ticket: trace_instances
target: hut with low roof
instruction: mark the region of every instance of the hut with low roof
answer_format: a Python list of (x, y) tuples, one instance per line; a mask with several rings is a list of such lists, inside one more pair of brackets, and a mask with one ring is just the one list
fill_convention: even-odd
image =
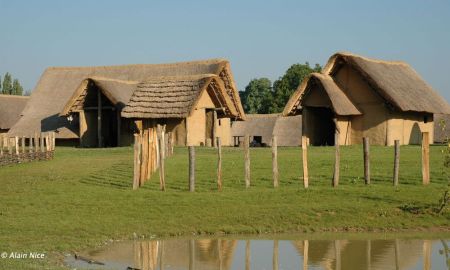
[(4, 133), (8, 132), (11, 127), (20, 119), (22, 111), (29, 99), (29, 96), (6, 95), (0, 94), (0, 133)]
[[(147, 118), (156, 123), (167, 124), (169, 132), (172, 128), (177, 135), (176, 143), (180, 145), (191, 144), (204, 144), (214, 125), (217, 136), (223, 136), (224, 146), (230, 136), (229, 129), (230, 118), (239, 120), (245, 117), (234, 82), (229, 62), (224, 59), (209, 59), (209, 60), (165, 64), (150, 64), (86, 67), (51, 67), (44, 72), (35, 88), (27, 105), (23, 111), (23, 116), (9, 131), (10, 135), (27, 136), (36, 132), (56, 131), (57, 144), (69, 143), (87, 147), (121, 146), (128, 145), (133, 141), (133, 133), (140, 131), (135, 119)], [(216, 122), (211, 120), (212, 111), (218, 112)], [(191, 121), (186, 119), (193, 114), (197, 115)], [(186, 124), (191, 124), (191, 128), (186, 128)], [(185, 135), (189, 130), (190, 136)]]
[(341, 145), (361, 144), (363, 137), (369, 137), (372, 144), (385, 145), (393, 145), (395, 140), (399, 140), (401, 144), (418, 144), (421, 140), (421, 132), (429, 132), (430, 143), (432, 143), (434, 127), (433, 114), (440, 113), (450, 113), (450, 105), (423, 80), (407, 63), (372, 59), (349, 53), (337, 53), (331, 57), (321, 73), (312, 73), (304, 80), (293, 94), (284, 109), (283, 115), (295, 115), (302, 114), (303, 128), (302, 133), (309, 138), (309, 142), (314, 145), (334, 145), (336, 131)]

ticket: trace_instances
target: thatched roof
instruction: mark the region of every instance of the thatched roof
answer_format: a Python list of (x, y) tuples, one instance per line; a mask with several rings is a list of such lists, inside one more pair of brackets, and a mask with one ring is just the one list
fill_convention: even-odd
[[(85, 67), (53, 67), (49, 68), (44, 72), (34, 90), (28, 103), (23, 112), (23, 116), (16, 125), (11, 128), (10, 135), (29, 135), (35, 132), (56, 131), (58, 138), (78, 138), (78, 133), (77, 128), (69, 123), (66, 118), (58, 116), (65, 109), (67, 109), (67, 105), (74, 97), (75, 92), (79, 90), (82, 83), (85, 79), (90, 79), (97, 83), (101, 89), (107, 89), (112, 84), (117, 84), (113, 81), (143, 82), (153, 77), (178, 76), (188, 76), (202, 74), (213, 74), (218, 75), (221, 79), (228, 95), (232, 102), (238, 114), (236, 118), (240, 119), (245, 117), (231, 71), (229, 61), (222, 59), (213, 59), (209, 60), (177, 63), (171, 64), (148, 64), (132, 65)], [(113, 89), (118, 89), (121, 87), (113, 87)]]
[(157, 77), (138, 84), (130, 100), (122, 112), (122, 116), (128, 118), (183, 118), (189, 116), (202, 93), (207, 91), (215, 104), (217, 108), (221, 108), (224, 110), (219, 112), (221, 117), (237, 117), (238, 113), (229, 96), (228, 95), (223, 83), (219, 76), (212, 74), (203, 74), (199, 75), (170, 77)]
[(301, 116), (292, 116), (284, 117), (279, 114), (246, 114), (246, 121), (233, 122), (231, 129), (232, 136), (243, 136), (247, 135), (254, 136), (262, 136), (262, 142), (268, 145), (271, 145), (271, 140), (273, 135), (277, 135), (277, 142), (278, 146), (297, 146), (301, 144), (302, 129), (302, 120)]
[(9, 129), (20, 119), (21, 113), (29, 99), (29, 97), (25, 96), (8, 95), (4, 95), (0, 94), (0, 129), (4, 130)]
[(434, 117), (434, 142), (439, 143), (448, 143), (450, 139), (450, 115), (446, 114), (435, 114)]
[(283, 113), (285, 115), (292, 115), (301, 108), (301, 100), (306, 96), (317, 86), (322, 88), (326, 92), (332, 107), (333, 111), (338, 115), (346, 116), (347, 115), (362, 115), (361, 111), (352, 103), (346, 95), (337, 85), (334, 81), (331, 76), (319, 73), (312, 73), (302, 82), (298, 88), (294, 93), (288, 102)]
[[(333, 77), (336, 72), (345, 64), (349, 65), (357, 71), (385, 101), (391, 107), (396, 110), (403, 111), (411, 111), (433, 113), (450, 113), (450, 105), (434, 90), (422, 79), (418, 73), (405, 62), (376, 60), (349, 53), (340, 52), (331, 56), (321, 73)], [(298, 100), (302, 95), (303, 90), (300, 86), (295, 93), (291, 96), (291, 99), (286, 106), (283, 115), (293, 114), (298, 108)]]

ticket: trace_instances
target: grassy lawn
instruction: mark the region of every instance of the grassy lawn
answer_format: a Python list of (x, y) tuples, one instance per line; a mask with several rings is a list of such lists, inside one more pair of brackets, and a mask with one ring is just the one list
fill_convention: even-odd
[(237, 148), (224, 148), (223, 153), (223, 192), (216, 192), (216, 153), (214, 149), (197, 148), (196, 193), (188, 193), (188, 154), (186, 148), (176, 148), (174, 156), (167, 160), (166, 167), (167, 192), (160, 192), (158, 175), (137, 191), (132, 191), (132, 148), (98, 149), (79, 149), (58, 147), (53, 161), (37, 162), (0, 168), (0, 252), (24, 252), (35, 251), (47, 253), (48, 258), (44, 260), (22, 260), (0, 259), (0, 269), (40, 269), (45, 266), (56, 270), (62, 254), (101, 244), (110, 239), (122, 239), (131, 238), (135, 235), (148, 237), (185, 234), (294, 232), (399, 230), (428, 231), (437, 229), (450, 232), (450, 214), (447, 209), (439, 215), (433, 212), (449, 183), (450, 171), (443, 167), (442, 147), (431, 146), (431, 185), (422, 187), (420, 146), (402, 146), (401, 153), (399, 185), (396, 189), (391, 184), (393, 168), (393, 147), (371, 147), (372, 186), (364, 186), (361, 146), (341, 147), (341, 178), (339, 187), (332, 189), (331, 182), (333, 169), (334, 147), (313, 147), (309, 149), (310, 186), (308, 190), (302, 189), (300, 148), (279, 148), (280, 188), (272, 188), (271, 169), (271, 152), (269, 148), (251, 149), (252, 187), (246, 191), (244, 182), (243, 151)]

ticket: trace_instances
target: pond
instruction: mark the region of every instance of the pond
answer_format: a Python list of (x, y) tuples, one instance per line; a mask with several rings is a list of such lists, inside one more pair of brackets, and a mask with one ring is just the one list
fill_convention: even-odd
[(180, 270), (239, 270), (256, 269), (260, 270), (321, 269), (345, 270), (350, 269), (379, 270), (398, 269), (412, 270), (419, 269), (449, 269), (450, 261), (449, 239), (416, 239), (412, 238), (394, 239), (373, 238), (369, 240), (361, 239), (345, 239), (327, 240), (315, 239), (309, 240), (293, 237), (265, 239), (261, 238), (252, 239), (243, 237), (239, 238), (226, 238), (209, 238), (142, 240), (114, 242), (97, 250), (89, 251), (77, 255), (77, 259), (73, 256), (66, 258), (66, 263), (69, 267), (79, 269), (101, 269)]

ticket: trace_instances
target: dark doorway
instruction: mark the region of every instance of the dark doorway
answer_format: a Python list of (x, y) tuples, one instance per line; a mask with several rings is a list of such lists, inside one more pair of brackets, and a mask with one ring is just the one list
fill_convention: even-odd
[(310, 140), (310, 144), (317, 146), (333, 146), (335, 142), (335, 138), (336, 126), (334, 122), (334, 112), (330, 108), (322, 107), (307, 107), (306, 120), (307, 130)]

